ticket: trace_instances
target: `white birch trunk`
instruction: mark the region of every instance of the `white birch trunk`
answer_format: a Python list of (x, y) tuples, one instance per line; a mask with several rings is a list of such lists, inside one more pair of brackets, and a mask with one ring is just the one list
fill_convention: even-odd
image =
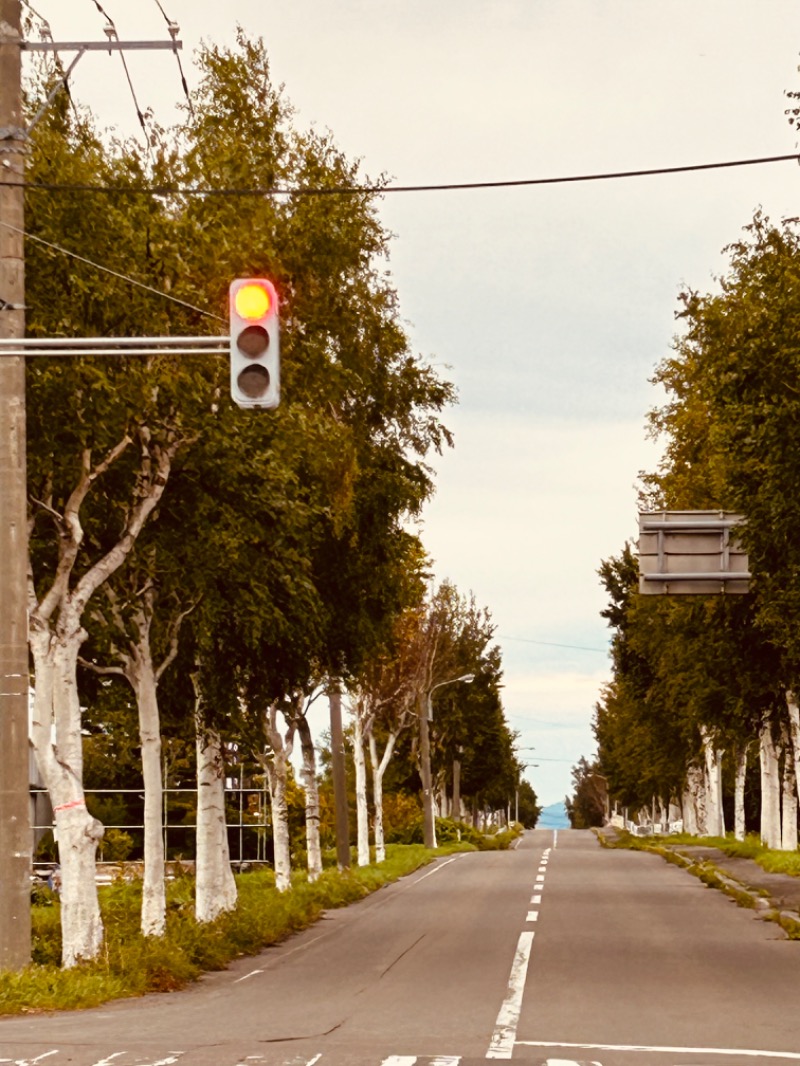
[(144, 866), (141, 917), (141, 930), (144, 936), (163, 936), (166, 930), (165, 861), (162, 827), (163, 785), (162, 781), (160, 719), (157, 697), (157, 681), (148, 645), (139, 649), (142, 657), (138, 661), (134, 688), (138, 711), (144, 793)]
[(61, 617), (57, 635), (43, 626), (32, 626), (30, 640), (35, 672), (35, 689), (31, 736), (41, 776), (48, 790), (54, 813), (62, 880), (61, 895), (62, 963), (65, 969), (96, 957), (102, 945), (103, 931), (96, 885), (96, 852), (104, 827), (87, 811), (83, 786), (83, 763), (81, 717), (76, 678), (78, 653), (86, 634), (74, 616), (71, 626), (64, 625), (70, 615)]
[(781, 845), (780, 792), (779, 755), (777, 746), (773, 740), (770, 722), (767, 718), (761, 725), (760, 732), (761, 808), (761, 840), (767, 847), (779, 849)]
[(314, 745), (309, 725), (305, 716), (300, 715), (297, 720), (297, 727), (300, 734), (303, 760), (303, 775), (305, 798), (305, 815), (308, 880), (312, 883), (318, 879), (323, 870), (320, 837), (320, 813), (319, 792), (316, 771), (316, 762)]
[(357, 865), (362, 866), (369, 865), (370, 861), (367, 792), (367, 781), (362, 718), (358, 704), (354, 714), (354, 731), (353, 744), (355, 771), (357, 826)]
[(273, 834), (273, 850), (275, 881), (275, 887), (280, 893), (291, 889), (291, 855), (287, 797), (287, 762), (284, 751), (274, 753), (266, 765), (270, 792), (272, 826)]
[(722, 770), (721, 763), (723, 752), (716, 747), (712, 731), (701, 725), (700, 730), (703, 743), (705, 762), (706, 786), (706, 818), (705, 835), (720, 837), (725, 835), (724, 816), (722, 802)]
[(274, 868), (276, 889), (281, 893), (291, 889), (291, 852), (287, 796), (288, 765), (293, 746), (293, 727), (290, 726), (285, 742), (278, 727), (276, 705), (272, 705), (268, 710), (265, 720), (265, 729), (273, 752), (265, 763), (270, 792), (273, 838)]
[(225, 808), (224, 777), (224, 764), (221, 739), (218, 732), (197, 722), (197, 777), (198, 781), (196, 867), (196, 920), (201, 923), (211, 922), (224, 912), (235, 908), (237, 896), (236, 884), (231, 870)]
[(746, 832), (745, 815), (745, 786), (749, 744), (744, 744), (738, 750), (736, 754), (734, 803), (735, 807), (735, 822), (734, 826), (735, 840), (744, 841)]
[(369, 738), (369, 747), (373, 778), (374, 826), (374, 831), (376, 854), (376, 862), (384, 862), (386, 857), (383, 816), (382, 787), (382, 781), (392, 755), (398, 734), (393, 731), (388, 737), (382, 758), (378, 760), (377, 745), (373, 731)]
[(800, 710), (793, 692), (786, 691), (786, 702), (788, 714), (788, 743), (787, 758), (791, 758), (793, 763), (796, 793), (800, 779)]
[(697, 763), (693, 763), (687, 768), (686, 785), (682, 801), (684, 829), (687, 834), (694, 835), (705, 835), (706, 829), (706, 802), (705, 773), (703, 767)]
[(781, 845), (783, 850), (792, 851), (796, 850), (798, 839), (798, 805), (796, 781), (793, 757), (787, 727), (783, 725), (783, 740), (784, 758), (782, 778), (781, 813)]

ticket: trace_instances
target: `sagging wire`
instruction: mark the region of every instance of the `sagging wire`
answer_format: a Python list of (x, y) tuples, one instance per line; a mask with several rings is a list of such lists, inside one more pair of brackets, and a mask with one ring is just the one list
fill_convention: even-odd
[[(150, 134), (147, 128), (144, 114), (140, 107), (123, 50), (119, 52), (120, 56), (135, 107), (138, 119), (144, 135), (146, 148), (151, 167), (154, 163)], [(104, 31), (109, 40), (119, 41), (119, 36), (114, 22), (102, 6), (98, 0), (92, 0), (99, 13), (106, 19), (106, 25)]]
[(167, 300), (205, 316), (223, 322), (227, 321), (221, 316), (183, 300), (129, 276), (102, 265), (81, 255), (4, 221), (0, 220), (0, 226), (19, 234), (48, 248), (85, 264), (93, 268)]
[[(177, 62), (182, 86), (187, 102), (190, 115), (193, 119), (195, 114), (187, 82), (182, 65), (179, 51), (175, 47), (174, 52)], [(160, 1), (161, 0), (155, 0), (156, 5), (164, 18), (171, 38), (175, 43), (179, 31), (179, 27), (177, 23), (168, 17)]]

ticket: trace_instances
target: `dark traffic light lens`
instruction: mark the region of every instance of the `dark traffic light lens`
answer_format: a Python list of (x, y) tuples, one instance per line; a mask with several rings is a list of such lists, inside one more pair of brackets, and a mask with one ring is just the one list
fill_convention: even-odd
[(245, 355), (251, 358), (257, 358), (263, 354), (267, 349), (269, 345), (269, 335), (266, 330), (262, 326), (254, 325), (246, 328), (238, 335), (236, 342), (238, 349)]
[(238, 376), (237, 384), (241, 393), (251, 399), (257, 399), (263, 396), (268, 392), (270, 383), (270, 375), (264, 367), (259, 365), (244, 368)]

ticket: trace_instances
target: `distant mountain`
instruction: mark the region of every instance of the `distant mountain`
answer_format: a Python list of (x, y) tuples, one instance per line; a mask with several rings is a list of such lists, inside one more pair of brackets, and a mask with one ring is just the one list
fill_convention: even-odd
[(543, 808), (535, 828), (552, 829), (570, 828), (570, 824), (564, 803), (559, 802)]

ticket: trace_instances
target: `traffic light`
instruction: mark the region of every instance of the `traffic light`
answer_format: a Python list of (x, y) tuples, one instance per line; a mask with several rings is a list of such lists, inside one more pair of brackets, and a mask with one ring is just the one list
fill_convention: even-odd
[(280, 399), (280, 379), (278, 298), (273, 284), (265, 278), (239, 278), (231, 283), (229, 291), (230, 311), (231, 395), (236, 405), (246, 408), (276, 408)]

